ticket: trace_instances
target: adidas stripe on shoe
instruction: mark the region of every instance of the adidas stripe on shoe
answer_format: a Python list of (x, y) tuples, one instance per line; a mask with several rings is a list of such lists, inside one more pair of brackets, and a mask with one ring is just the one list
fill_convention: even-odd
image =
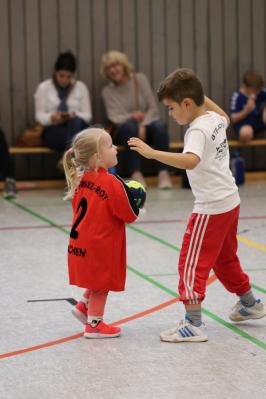
[(182, 320), (177, 326), (169, 330), (165, 331), (160, 334), (160, 339), (165, 342), (179, 343), (180, 342), (204, 342), (208, 340), (206, 332), (206, 328), (203, 322), (200, 327), (196, 327), (191, 324), (188, 320)]

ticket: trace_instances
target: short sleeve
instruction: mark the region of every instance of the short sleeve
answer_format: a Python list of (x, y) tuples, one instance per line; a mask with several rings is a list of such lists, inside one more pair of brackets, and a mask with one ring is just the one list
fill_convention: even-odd
[(113, 214), (119, 219), (126, 223), (131, 223), (135, 221), (139, 213), (139, 210), (132, 195), (127, 187), (123, 181), (118, 175), (113, 175), (113, 185), (111, 203)]
[(183, 153), (191, 153), (196, 154), (201, 160), (204, 151), (206, 138), (205, 139), (205, 135), (201, 130), (195, 129), (191, 129), (190, 131), (186, 133), (185, 140), (185, 144), (184, 146)]
[(232, 114), (237, 113), (241, 111), (243, 107), (242, 108), (240, 98), (239, 91), (238, 93), (237, 91), (232, 94), (230, 105), (230, 114)]

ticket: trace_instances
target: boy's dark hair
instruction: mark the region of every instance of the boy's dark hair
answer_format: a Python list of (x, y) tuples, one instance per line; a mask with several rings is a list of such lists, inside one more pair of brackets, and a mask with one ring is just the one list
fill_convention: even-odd
[(66, 52), (59, 54), (59, 55), (55, 63), (54, 68), (55, 71), (63, 70), (75, 73), (76, 69), (76, 59), (72, 52), (70, 51), (66, 51)]
[(243, 77), (243, 82), (247, 87), (257, 89), (257, 90), (261, 90), (264, 85), (264, 82), (262, 77), (258, 72), (253, 70), (246, 71)]
[(159, 102), (166, 98), (173, 100), (179, 104), (182, 102), (184, 98), (191, 98), (198, 107), (204, 104), (204, 94), (202, 85), (200, 81), (192, 70), (184, 68), (181, 68), (176, 70), (166, 77), (161, 83), (157, 92)]

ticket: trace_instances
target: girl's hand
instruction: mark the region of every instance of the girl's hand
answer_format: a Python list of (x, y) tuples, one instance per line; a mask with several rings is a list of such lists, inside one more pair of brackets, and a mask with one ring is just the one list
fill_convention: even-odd
[(138, 138), (134, 137), (133, 137), (128, 140), (128, 144), (130, 148), (134, 151), (138, 152), (138, 153), (146, 158), (150, 159), (153, 157), (154, 149), (153, 149), (147, 144)]

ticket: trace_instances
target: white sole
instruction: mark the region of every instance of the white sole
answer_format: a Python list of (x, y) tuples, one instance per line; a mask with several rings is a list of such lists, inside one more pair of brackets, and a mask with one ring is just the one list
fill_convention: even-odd
[(87, 321), (87, 317), (84, 314), (74, 307), (71, 311), (74, 317), (80, 321), (81, 323), (85, 325)]
[(239, 316), (238, 318), (231, 318), (229, 315), (229, 319), (232, 321), (236, 322), (240, 321), (253, 320), (260, 319), (266, 316), (266, 314), (261, 314), (263, 315), (251, 315), (248, 317), (246, 317), (242, 316), (244, 317)]
[(161, 341), (165, 342), (174, 343), (180, 343), (189, 342), (193, 343), (204, 342), (208, 341), (208, 337), (206, 336), (198, 337), (194, 336), (196, 337), (179, 338), (165, 337), (160, 336)]
[(108, 338), (112, 338), (119, 337), (121, 333), (119, 332), (119, 333), (109, 335), (111, 334), (108, 334), (92, 333), (84, 333), (84, 337), (88, 339), (97, 339)]

